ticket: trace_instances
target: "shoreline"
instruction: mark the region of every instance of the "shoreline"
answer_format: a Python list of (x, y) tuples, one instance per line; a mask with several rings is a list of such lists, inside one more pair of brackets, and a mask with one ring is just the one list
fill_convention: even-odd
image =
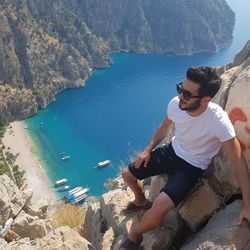
[(56, 195), (51, 188), (51, 184), (50, 184), (45, 172), (40, 163), (34, 151), (34, 147), (32, 144), (31, 139), (27, 131), (25, 131), (24, 124), (22, 121), (16, 121), (9, 124), (3, 137), (2, 141), (6, 148), (14, 155), (18, 155), (15, 162), (19, 167), (19, 169), (25, 171), (24, 178), (24, 185), (33, 190), (32, 202), (36, 202), (41, 199), (46, 200), (50, 203), (55, 203), (57, 199)]

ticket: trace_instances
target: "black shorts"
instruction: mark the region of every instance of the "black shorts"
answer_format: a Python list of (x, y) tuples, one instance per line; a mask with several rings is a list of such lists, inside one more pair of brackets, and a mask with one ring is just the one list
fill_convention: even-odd
[(144, 179), (148, 177), (166, 173), (169, 178), (167, 183), (161, 191), (166, 193), (169, 196), (176, 206), (185, 198), (195, 185), (204, 172), (203, 170), (192, 165), (176, 155), (170, 142), (170, 144), (160, 147), (152, 151), (147, 167), (144, 167), (143, 164), (138, 168), (134, 167), (133, 162), (127, 167), (130, 171), (136, 178), (140, 180)]

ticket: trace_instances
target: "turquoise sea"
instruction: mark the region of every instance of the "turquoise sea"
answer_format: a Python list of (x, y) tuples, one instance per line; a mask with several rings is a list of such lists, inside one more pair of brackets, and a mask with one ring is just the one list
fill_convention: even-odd
[[(27, 129), (38, 151), (38, 156), (45, 171), (51, 183), (58, 179), (67, 178), (72, 188), (79, 185), (89, 186), (93, 195), (99, 195), (105, 192), (104, 183), (108, 178), (116, 177), (120, 168), (128, 163), (130, 158), (137, 152), (141, 151), (147, 145), (166, 113), (167, 102), (175, 95), (175, 84), (184, 78), (187, 67), (197, 65), (209, 65), (213, 66), (225, 64), (232, 61), (235, 54), (239, 52), (250, 37), (250, 0), (228, 0), (228, 4), (236, 13), (236, 22), (233, 42), (229, 47), (222, 49), (217, 54), (199, 54), (192, 56), (176, 56), (165, 54), (138, 55), (129, 53), (119, 53), (111, 56), (114, 63), (112, 67), (102, 70), (94, 70), (93, 74), (83, 88), (64, 91), (56, 97), (56, 102), (50, 104), (46, 110), (42, 110), (35, 116), (26, 120)], [(97, 163), (110, 158), (112, 165), (101, 169), (95, 168)], [(63, 152), (71, 157), (68, 161), (61, 161)]]

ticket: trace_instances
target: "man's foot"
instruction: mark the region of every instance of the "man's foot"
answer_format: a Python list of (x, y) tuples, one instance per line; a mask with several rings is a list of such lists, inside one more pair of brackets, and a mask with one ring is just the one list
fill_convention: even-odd
[(119, 248), (119, 250), (138, 250), (143, 240), (143, 236), (141, 236), (139, 240), (137, 241), (139, 242), (135, 242), (131, 240), (128, 237), (125, 241)]
[(129, 202), (126, 207), (121, 210), (125, 213), (133, 212), (141, 210), (146, 210), (151, 208), (152, 204), (152, 201), (151, 203), (148, 199), (145, 205), (137, 205), (133, 202)]

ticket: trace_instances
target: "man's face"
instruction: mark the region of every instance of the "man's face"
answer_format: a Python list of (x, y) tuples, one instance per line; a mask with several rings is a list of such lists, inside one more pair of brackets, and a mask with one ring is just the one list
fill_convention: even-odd
[[(190, 111), (195, 111), (199, 109), (201, 105), (201, 101), (202, 97), (197, 97), (199, 94), (198, 90), (200, 86), (196, 83), (188, 79), (185, 79), (182, 85), (179, 86), (181, 87), (183, 92), (189, 93), (191, 97), (189, 100), (186, 100), (183, 95), (183, 93), (181, 94), (179, 94), (179, 107), (181, 110)], [(196, 98), (192, 98), (195, 96)]]

